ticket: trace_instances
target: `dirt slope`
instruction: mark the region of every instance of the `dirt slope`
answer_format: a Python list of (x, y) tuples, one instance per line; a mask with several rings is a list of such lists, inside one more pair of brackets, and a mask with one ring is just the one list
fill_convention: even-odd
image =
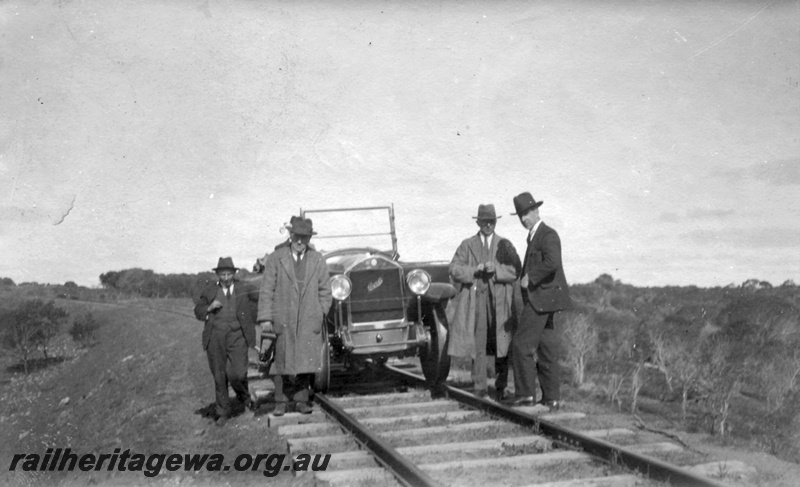
[[(69, 447), (76, 453), (113, 453), (116, 448), (133, 453), (221, 453), (232, 459), (238, 453), (274, 453), (280, 446), (269, 432), (264, 418), (237, 418), (221, 429), (193, 412), (213, 401), (213, 387), (205, 356), (200, 345), (201, 324), (192, 318), (162, 311), (149, 311), (141, 307), (89, 305), (103, 325), (99, 344), (77, 359), (67, 361), (41, 375), (41, 395), (30, 391), (28, 399), (13, 416), (3, 411), (0, 451), (3, 468), (0, 479), (13, 486), (30, 479), (34, 485), (129, 485), (173, 483), (180, 477), (191, 477), (191, 485), (242, 485), (272, 483), (281, 485), (292, 480), (287, 474), (269, 480), (258, 472), (178, 475), (164, 472), (150, 480), (139, 472), (76, 472), (58, 475), (21, 475), (7, 470), (14, 453), (45, 453), (47, 447)], [(162, 301), (157, 305), (174, 309), (188, 315), (191, 309), (190, 300)], [(13, 384), (3, 385), (3, 394), (8, 393)]]

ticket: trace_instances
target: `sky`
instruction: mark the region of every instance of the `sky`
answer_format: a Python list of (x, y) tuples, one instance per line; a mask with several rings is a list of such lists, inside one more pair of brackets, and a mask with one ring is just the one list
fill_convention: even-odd
[(494, 204), (500, 216), (496, 231), (522, 249), (526, 233), (513, 213), (513, 196), (526, 191), (542, 202), (541, 218), (560, 233), (565, 272), (570, 283), (587, 283), (604, 273), (634, 286), (723, 286), (753, 278), (779, 285), (790, 278), (800, 284), (800, 3), (796, 1), (439, 1), (215, 1), (93, 0), (24, 2), (0, 1), (0, 276), (19, 282), (98, 284), (101, 272), (138, 267), (161, 273), (193, 273), (212, 269), (221, 255), (246, 268), (287, 237), (280, 229), (299, 210), (393, 205), (401, 259), (449, 261), (461, 241), (478, 231), (473, 219), (479, 204)]

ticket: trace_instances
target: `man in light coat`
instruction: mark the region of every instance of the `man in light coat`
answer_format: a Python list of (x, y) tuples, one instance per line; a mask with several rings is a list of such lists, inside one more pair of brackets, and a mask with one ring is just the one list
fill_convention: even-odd
[(290, 386), (292, 397), (298, 411), (305, 414), (310, 413), (309, 392), (313, 375), (322, 368), (322, 328), (325, 324), (325, 317), (331, 305), (332, 300), (327, 267), (322, 255), (308, 245), (314, 233), (310, 219), (294, 219), (290, 235), (290, 245), (280, 247), (268, 257), (261, 285), (257, 320), (268, 330), (272, 329), (276, 336), (275, 360), (273, 366), (276, 372), (275, 383), (276, 410), (272, 413), (279, 416), (285, 413), (288, 397), (285, 393), (284, 386)]
[(519, 258), (511, 242), (494, 233), (497, 220), (494, 204), (480, 204), (475, 219), (479, 229), (478, 233), (461, 242), (449, 266), (449, 273), (459, 293), (450, 305), (453, 310), (450, 319), (450, 338), (448, 352), (451, 356), (472, 358), (472, 377), (475, 396), (487, 397), (487, 355), (494, 355), (497, 378), (495, 383), (496, 397), (499, 401), (507, 399), (508, 351), (515, 319), (512, 313), (513, 299), (513, 286), (520, 268)]

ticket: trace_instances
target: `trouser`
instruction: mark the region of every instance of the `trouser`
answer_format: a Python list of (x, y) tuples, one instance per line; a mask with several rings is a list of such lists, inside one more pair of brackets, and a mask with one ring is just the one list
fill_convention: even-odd
[(287, 393), (291, 395), (292, 401), (308, 403), (310, 398), (310, 391), (312, 380), (315, 374), (310, 373), (291, 375), (276, 375), (273, 379), (275, 386), (275, 402), (289, 402)]
[(248, 355), (248, 348), (241, 329), (234, 330), (216, 327), (211, 330), (211, 337), (206, 351), (209, 365), (215, 384), (216, 413), (222, 417), (229, 417), (232, 411), (228, 391), (229, 383), (236, 394), (237, 399), (243, 403), (249, 398), (247, 377)]
[(535, 311), (530, 303), (526, 303), (512, 339), (511, 350), (511, 357), (514, 373), (515, 395), (519, 397), (535, 397), (537, 374), (541, 389), (543, 401), (560, 401), (560, 367), (558, 361), (558, 355), (560, 351), (560, 339), (555, 327), (555, 319), (556, 313), (539, 313)]
[(476, 293), (475, 320), (475, 330), (474, 334), (475, 346), (475, 353), (473, 358), (471, 376), (475, 391), (486, 391), (488, 387), (487, 384), (487, 352), (493, 356), (496, 345), (495, 311), (492, 302), (490, 291)]
[(501, 392), (507, 388), (508, 382), (509, 361), (510, 362), (509, 355), (504, 357), (495, 357), (495, 374), (496, 372), (495, 389)]

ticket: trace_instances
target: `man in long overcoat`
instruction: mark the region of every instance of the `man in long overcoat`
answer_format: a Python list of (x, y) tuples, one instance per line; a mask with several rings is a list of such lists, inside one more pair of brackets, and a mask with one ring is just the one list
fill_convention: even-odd
[(294, 220), (290, 234), (291, 245), (280, 247), (268, 257), (261, 286), (257, 319), (267, 330), (271, 329), (277, 335), (274, 366), (276, 374), (275, 383), (276, 416), (284, 413), (288, 397), (285, 393), (284, 386), (292, 386), (292, 399), (300, 413), (310, 413), (309, 392), (313, 375), (322, 368), (321, 354), (323, 345), (321, 333), (325, 318), (332, 301), (328, 270), (322, 255), (308, 245), (313, 234), (312, 221), (298, 218)]
[(234, 412), (228, 394), (228, 383), (235, 391), (240, 407), (252, 406), (249, 394), (247, 378), (248, 348), (256, 346), (255, 324), (258, 296), (258, 290), (247, 282), (234, 280), (234, 276), (238, 269), (234, 265), (231, 257), (220, 257), (217, 267), (213, 269), (217, 273), (218, 281), (206, 284), (194, 298), (194, 312), (197, 319), (205, 322), (202, 338), (202, 344), (206, 353), (215, 385), (215, 419), (222, 425)]
[(512, 313), (513, 297), (513, 285), (519, 273), (519, 259), (511, 242), (494, 233), (497, 220), (494, 204), (480, 205), (475, 220), (480, 230), (475, 235), (462, 241), (457, 249), (449, 267), (449, 273), (458, 290), (458, 295), (451, 304), (453, 310), (450, 319), (450, 338), (448, 352), (451, 356), (472, 357), (472, 377), (475, 395), (482, 397), (488, 395), (487, 376), (487, 355), (494, 355), (497, 375), (495, 387), (498, 400), (506, 400), (509, 346), (515, 318)]
[(537, 374), (542, 393), (541, 403), (551, 410), (558, 410), (560, 406), (560, 368), (558, 360), (561, 351), (559, 317), (559, 312), (571, 304), (568, 287), (562, 264), (560, 239), (556, 231), (545, 224), (540, 218), (538, 209), (544, 202), (536, 202), (530, 193), (525, 192), (513, 198), (513, 202), (521, 224), (528, 230), (527, 245), (520, 284), (524, 306), (512, 340), (512, 358), (515, 382), (515, 398), (508, 403), (513, 406), (534, 404)]

